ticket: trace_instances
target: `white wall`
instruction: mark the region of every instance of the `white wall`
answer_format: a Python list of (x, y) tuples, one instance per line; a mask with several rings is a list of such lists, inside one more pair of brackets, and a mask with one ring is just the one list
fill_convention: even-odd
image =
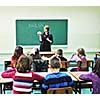
[(51, 19), (55, 19), (55, 18), (59, 19), (61, 18), (68, 19), (68, 46), (65, 48), (63, 49), (66, 51), (73, 51), (77, 49), (79, 47), (84, 47), (87, 51), (96, 50), (100, 50), (100, 7), (96, 7), (88, 6), (90, 7), (83, 6), (85, 7), (81, 7), (61, 6), (53, 7), (51, 6), (47, 7), (39, 6), (31, 7), (25, 6), (27, 7), (21, 6), (23, 7), (17, 6), (0, 6), (0, 53), (12, 53), (16, 45), (16, 29), (15, 20), (18, 19), (37, 19), (41, 18), (46, 19), (46, 18)]

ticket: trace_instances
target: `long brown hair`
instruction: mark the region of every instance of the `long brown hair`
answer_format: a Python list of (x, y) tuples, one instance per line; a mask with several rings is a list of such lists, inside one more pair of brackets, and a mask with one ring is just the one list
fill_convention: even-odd
[(77, 48), (78, 56), (86, 56), (85, 51), (83, 48), (79, 48), (78, 50)]
[(15, 59), (18, 59), (19, 58), (22, 53), (23, 55), (23, 48), (20, 46), (16, 46), (14, 53), (12, 57)]
[(28, 57), (24, 55), (22, 56), (20, 56), (18, 60), (18, 62), (16, 66), (17, 71), (23, 73), (31, 71), (31, 66), (30, 62), (31, 62), (29, 58), (30, 57)]

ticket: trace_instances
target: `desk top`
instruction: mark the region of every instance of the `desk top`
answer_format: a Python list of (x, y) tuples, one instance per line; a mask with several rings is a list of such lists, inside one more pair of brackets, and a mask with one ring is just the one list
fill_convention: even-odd
[(11, 78), (4, 78), (0, 77), (0, 83), (8, 83), (13, 82), (13, 79)]
[(73, 77), (77, 79), (77, 81), (85, 81), (81, 79), (78, 77), (82, 74), (87, 74), (91, 72), (86, 72), (82, 71), (84, 72), (80, 71), (82, 72), (69, 72)]
[[(62, 73), (65, 73), (68, 75), (72, 78), (72, 80), (74, 80), (74, 81), (84, 81), (80, 79), (79, 77), (81, 74), (86, 74), (91, 72), (62, 72)], [(12, 82), (13, 80), (12, 78), (2, 78), (0, 74), (0, 83), (9, 83), (9, 82)], [(46, 75), (50, 74), (51, 72), (34, 72), (40, 75), (45, 77)], [(0, 73), (1, 74), (1, 73)]]
[[(51, 73), (52, 72), (35, 72), (38, 74), (45, 77), (47, 75)], [(74, 76), (69, 73), (71, 72), (62, 72), (60, 73), (65, 73), (71, 77), (72, 79), (72, 80), (76, 81), (78, 80), (74, 77), (72, 77)]]
[(13, 82), (13, 79), (11, 78), (2, 78), (1, 73), (3, 72), (0, 72), (0, 83), (8, 83)]
[(49, 52), (40, 52), (40, 54), (52, 54), (50, 55), (55, 54), (55, 52), (51, 52), (47, 51)]

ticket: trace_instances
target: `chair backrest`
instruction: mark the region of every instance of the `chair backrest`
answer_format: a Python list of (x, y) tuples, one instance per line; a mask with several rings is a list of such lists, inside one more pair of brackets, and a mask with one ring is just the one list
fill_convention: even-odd
[[(81, 69), (82, 68), (87, 68), (88, 67), (87, 62), (88, 61), (78, 61), (78, 64)], [(79, 64), (80, 64), (81, 65), (79, 65)]]
[(48, 60), (38, 59), (34, 59), (33, 64), (33, 71), (36, 72), (47, 72), (48, 70), (48, 65), (49, 61)]
[(61, 61), (61, 67), (59, 68), (68, 68), (69, 66), (69, 62), (67, 61)]
[(47, 94), (73, 94), (72, 87), (68, 86), (70, 87), (57, 88), (50, 88), (47, 90)]
[(77, 66), (81, 69), (86, 69), (86, 71), (89, 71), (89, 68), (90, 66), (93, 67), (93, 63), (95, 63), (91, 60), (88, 60), (84, 61), (79, 61), (77, 62)]
[(12, 61), (4, 61), (4, 70), (7, 70), (8, 67), (12, 67), (10, 66), (11, 62)]

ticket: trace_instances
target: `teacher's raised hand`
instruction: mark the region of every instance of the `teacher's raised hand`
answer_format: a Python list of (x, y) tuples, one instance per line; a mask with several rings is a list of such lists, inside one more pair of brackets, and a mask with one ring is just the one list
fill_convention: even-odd
[(42, 33), (43, 32), (39, 31), (38, 30), (37, 35), (41, 35)]

